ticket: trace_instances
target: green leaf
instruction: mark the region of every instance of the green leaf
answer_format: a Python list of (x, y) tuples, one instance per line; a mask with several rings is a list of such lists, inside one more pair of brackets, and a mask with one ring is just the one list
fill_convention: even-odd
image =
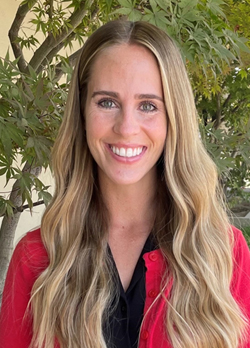
[(211, 47), (212, 47), (219, 53), (221, 57), (226, 58), (228, 58), (232, 60), (236, 59), (235, 55), (229, 50), (221, 45), (219, 44), (214, 43), (210, 43)]
[(8, 217), (12, 217), (14, 215), (13, 208), (10, 206), (12, 205), (6, 204), (6, 214)]
[(5, 201), (1, 195), (0, 198), (0, 217), (4, 215), (6, 212), (6, 205)]
[(199, 16), (197, 11), (188, 11), (185, 15), (185, 17), (188, 21), (193, 22), (195, 22), (201, 20), (202, 18), (203, 17)]
[(23, 1), (22, 1), (20, 5), (23, 6), (21, 5), (28, 4), (29, 9), (31, 9), (36, 2), (38, 0), (25, 0)]
[(37, 74), (35, 70), (29, 65), (28, 66), (29, 73), (33, 80), (36, 80), (37, 78)]
[(6, 215), (10, 217), (12, 217), (14, 215), (14, 211), (13, 210), (14, 206), (12, 202), (10, 200), (6, 200)]
[(10, 137), (19, 147), (23, 147), (23, 135), (21, 131), (15, 126), (9, 123), (7, 123), (6, 126), (6, 130), (8, 133)]
[(243, 69), (242, 68), (239, 72), (240, 75), (242, 80), (245, 79), (247, 79), (248, 75), (246, 71)]
[(131, 9), (129, 8), (119, 8), (117, 9), (111, 13), (114, 14), (118, 14), (125, 15), (125, 16), (130, 14), (131, 13)]
[(26, 119), (24, 118), (22, 118), (21, 121), (21, 125), (24, 127), (28, 127), (28, 123)]
[(170, 6), (171, 2), (170, 0), (155, 0), (155, 1), (162, 9), (166, 11), (169, 6)]
[(33, 137), (29, 137), (26, 145), (26, 148), (30, 148), (34, 147), (35, 143), (35, 139)]
[(9, 50), (8, 48), (6, 55), (5, 54), (5, 59), (4, 59), (6, 62), (9, 61), (10, 57), (9, 54)]
[(225, 2), (221, 0), (208, 0), (206, 4), (207, 8), (209, 8), (213, 14), (222, 16), (224, 18), (226, 17), (224, 13), (221, 8), (221, 6), (225, 4)]
[(198, 0), (181, 0), (178, 4), (179, 7), (182, 8), (188, 7), (190, 9), (196, 7), (198, 3)]
[(38, 198), (43, 200), (45, 205), (47, 206), (51, 200), (52, 199), (52, 195), (49, 192), (45, 191), (40, 191), (38, 194)]
[(5, 168), (0, 169), (0, 176), (4, 175), (7, 171), (7, 170), (6, 166)]
[(108, 12), (112, 12), (111, 11), (113, 0), (105, 0), (106, 5), (108, 10)]
[(157, 4), (155, 0), (149, 0), (150, 5), (154, 13), (155, 12), (156, 12), (158, 8)]
[(247, 42), (247, 39), (243, 38), (244, 37), (239, 38), (235, 35), (233, 38), (233, 39), (235, 42), (235, 43), (239, 48), (239, 49), (243, 51), (243, 52), (250, 53), (250, 51), (249, 47), (244, 43)]
[(137, 21), (141, 20), (142, 16), (141, 12), (135, 9), (133, 9), (128, 16), (128, 19), (131, 21)]
[(133, 3), (128, 0), (118, 0), (118, 1), (122, 7), (123, 6), (124, 8), (128, 8), (132, 10), (134, 6), (133, 7)]
[(25, 191), (24, 194), (24, 201), (26, 200), (30, 209), (31, 210), (33, 206), (33, 201), (32, 201), (30, 193), (27, 191)]
[(2, 143), (6, 157), (11, 157), (12, 153), (12, 144), (11, 139), (9, 135), (4, 128), (4, 126), (1, 130), (1, 124), (0, 127), (0, 140)]

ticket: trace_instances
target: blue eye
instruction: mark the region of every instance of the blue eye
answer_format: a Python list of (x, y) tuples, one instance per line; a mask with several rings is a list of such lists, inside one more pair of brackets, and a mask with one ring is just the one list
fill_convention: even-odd
[(104, 99), (98, 102), (98, 106), (102, 107), (103, 108), (108, 109), (115, 108), (116, 106), (116, 104), (110, 99)]
[(155, 105), (153, 103), (149, 102), (144, 102), (140, 105), (140, 109), (145, 112), (152, 112), (156, 110), (157, 109)]

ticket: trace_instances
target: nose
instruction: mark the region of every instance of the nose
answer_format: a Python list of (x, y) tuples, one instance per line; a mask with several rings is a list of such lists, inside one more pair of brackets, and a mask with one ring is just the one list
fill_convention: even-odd
[(113, 129), (115, 133), (123, 136), (124, 137), (128, 137), (132, 135), (138, 134), (140, 130), (140, 125), (138, 120), (136, 116), (136, 112), (128, 108), (120, 111), (115, 120), (115, 123)]

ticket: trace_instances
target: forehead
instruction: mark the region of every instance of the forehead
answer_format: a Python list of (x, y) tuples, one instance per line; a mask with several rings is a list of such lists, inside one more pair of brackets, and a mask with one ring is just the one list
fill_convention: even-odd
[(113, 45), (104, 49), (100, 52), (97, 55), (94, 59), (90, 72), (89, 81), (90, 84), (95, 84), (103, 81), (111, 84), (115, 81), (119, 83), (123, 81), (127, 81), (133, 85), (134, 85), (136, 79), (139, 79), (141, 83), (145, 83), (145, 85), (155, 83), (161, 84), (161, 77), (157, 60), (151, 51), (147, 48), (141, 45), (124, 43), (122, 44)]
[(124, 59), (122, 60), (127, 60), (130, 58), (137, 58), (139, 59), (143, 57), (145, 59), (149, 59), (147, 60), (153, 61), (158, 65), (157, 61), (154, 55), (148, 48), (141, 44), (132, 43), (121, 43), (119, 44), (114, 44), (104, 48), (99, 51), (95, 56), (92, 65), (96, 65), (97, 62), (107, 60), (113, 61), (114, 63), (118, 61), (119, 63), (118, 57)]

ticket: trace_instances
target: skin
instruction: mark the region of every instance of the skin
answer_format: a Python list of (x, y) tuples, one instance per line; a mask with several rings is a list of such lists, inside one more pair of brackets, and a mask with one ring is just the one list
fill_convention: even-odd
[[(93, 64), (89, 82), (85, 111), (85, 119), (87, 140), (90, 151), (98, 166), (98, 175), (100, 186), (110, 214), (109, 243), (124, 289), (128, 287), (136, 264), (144, 244), (151, 230), (155, 214), (155, 197), (157, 182), (156, 163), (163, 151), (167, 132), (167, 124), (160, 72), (155, 57), (147, 48), (137, 45), (122, 44), (110, 47), (99, 54)], [(130, 157), (123, 157), (124, 153)]]

